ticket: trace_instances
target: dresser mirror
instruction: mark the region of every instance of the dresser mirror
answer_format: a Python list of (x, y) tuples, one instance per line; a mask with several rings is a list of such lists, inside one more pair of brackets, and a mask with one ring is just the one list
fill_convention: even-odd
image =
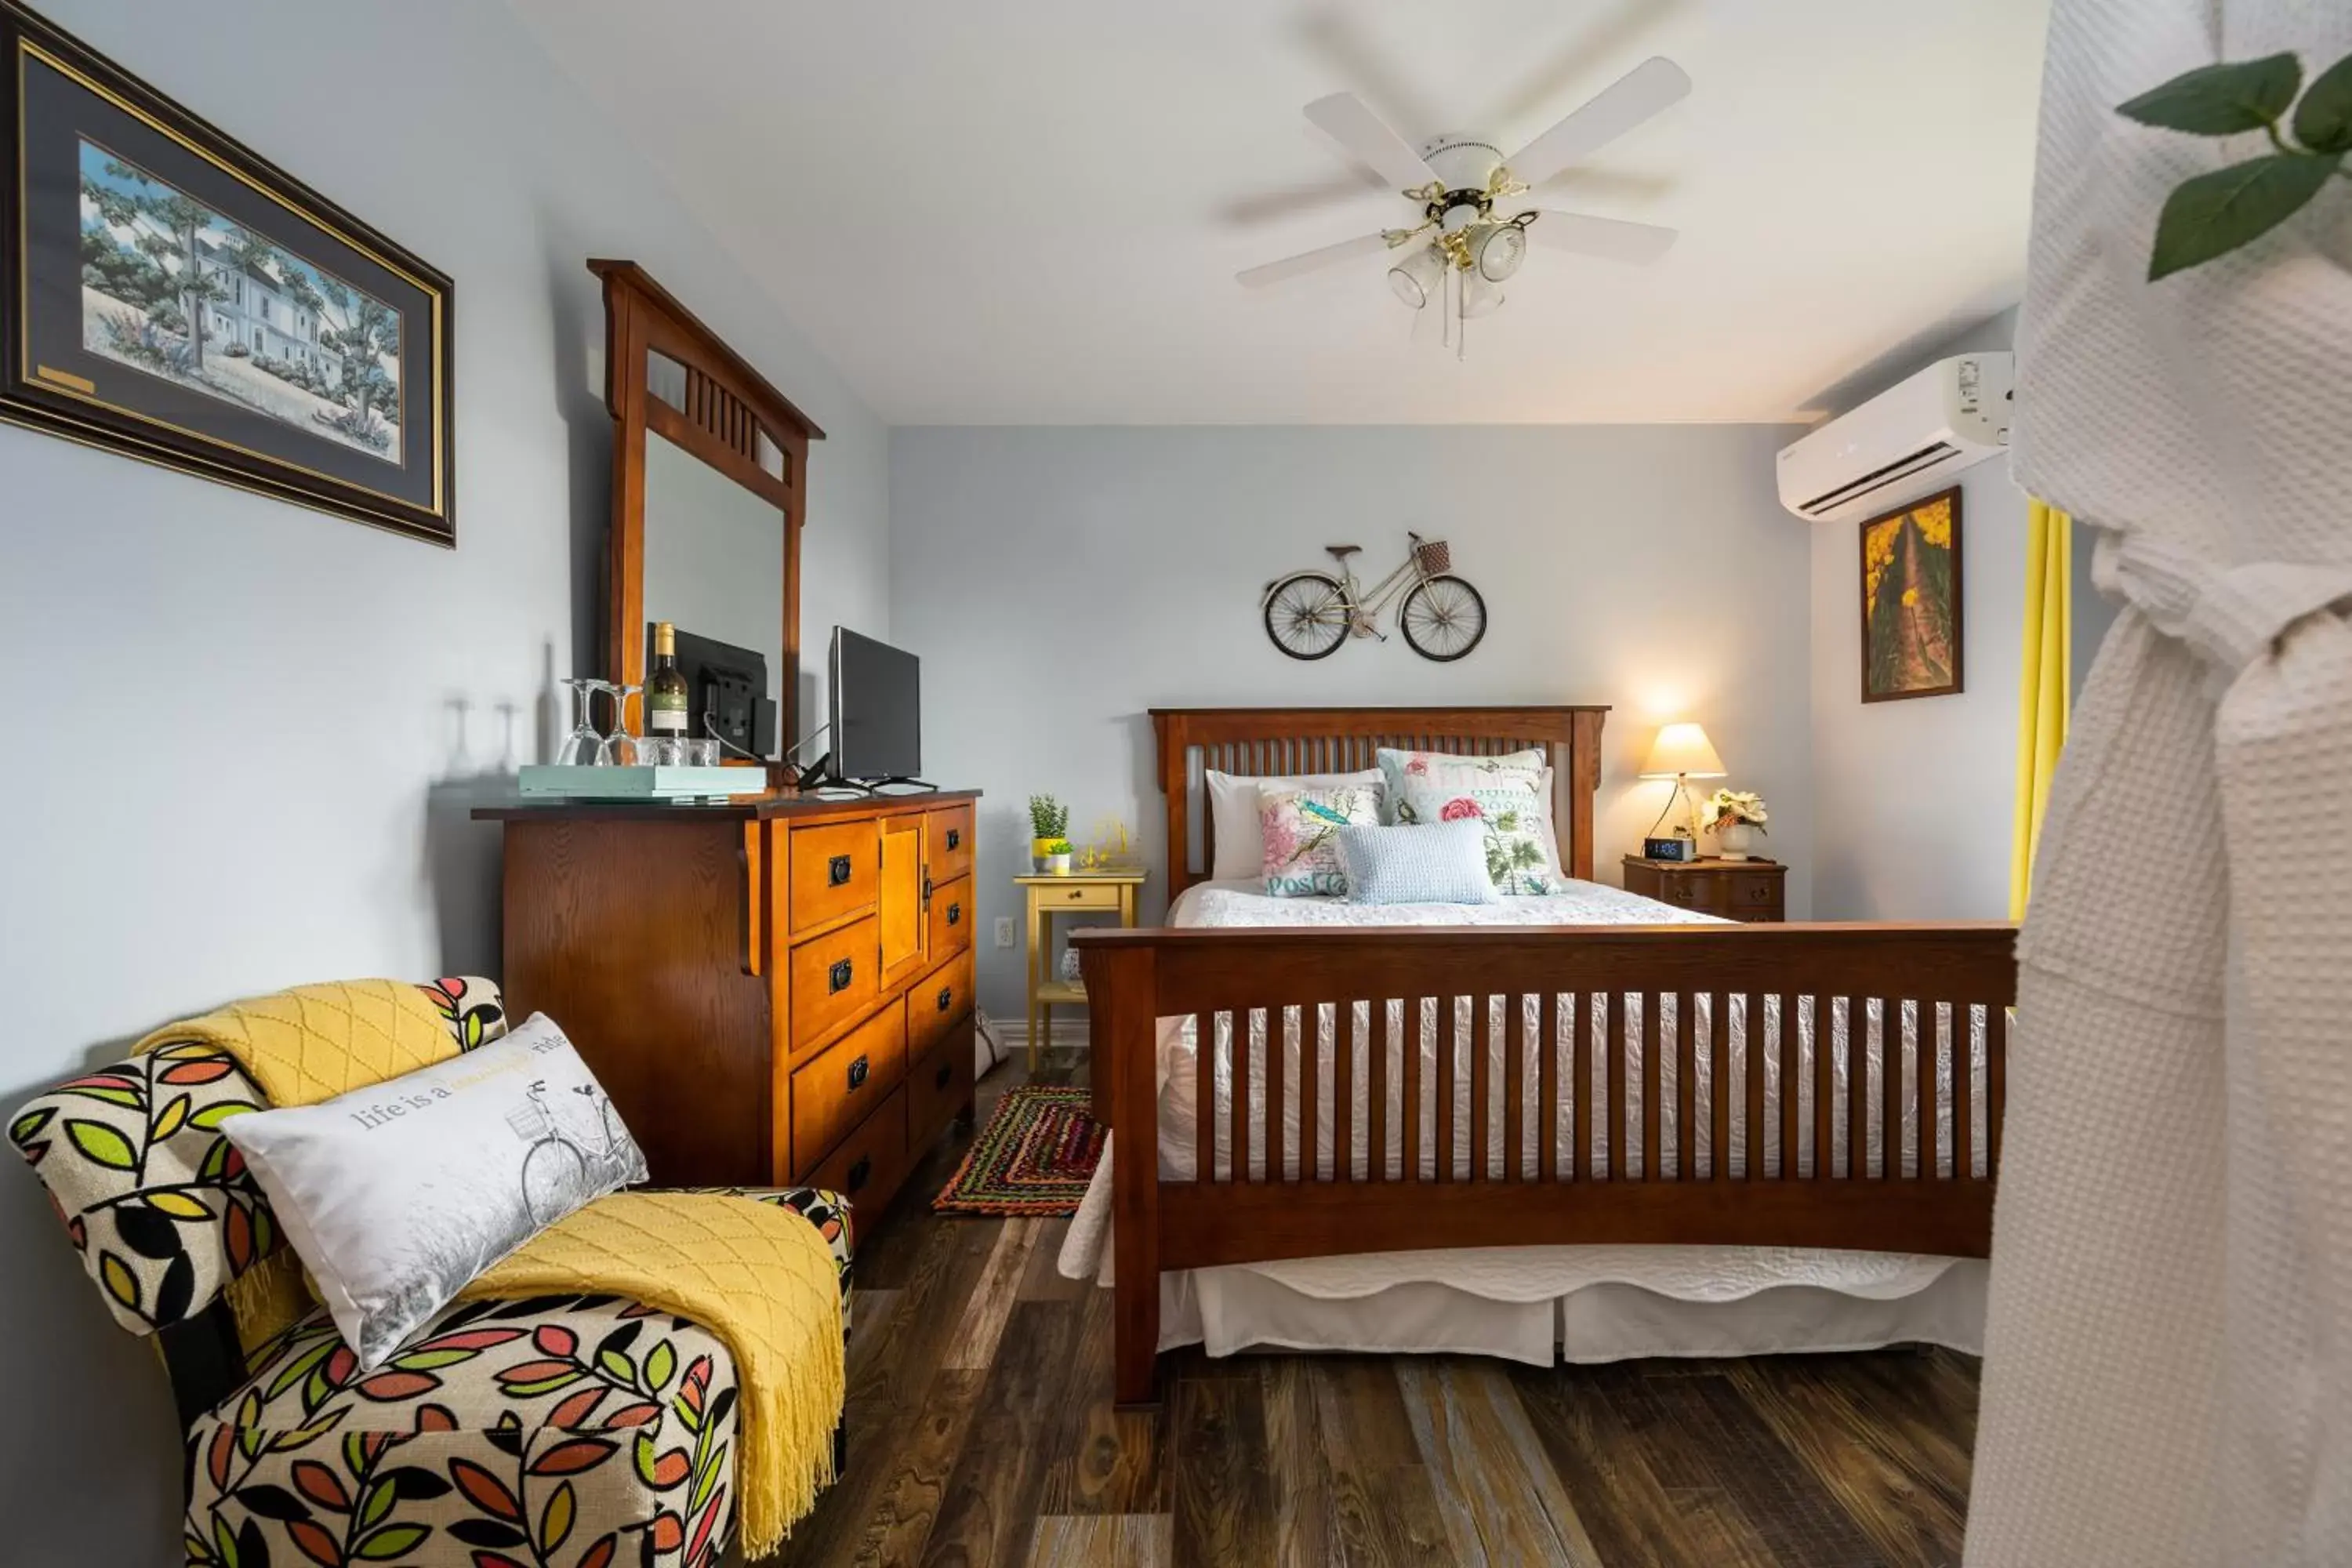
[[(688, 732), (700, 738), (715, 718), (733, 762), (775, 758), (798, 733), (799, 545), (807, 447), (824, 432), (632, 261), (593, 260), (588, 265), (604, 281), (607, 327), (606, 401), (614, 423), (614, 461), (606, 612), (606, 679), (641, 689), (652, 660), (652, 626), (664, 621), (676, 626), (679, 667), (687, 673), (692, 704)], [(642, 695), (627, 702), (628, 727), (642, 733)]]
[[(709, 641), (760, 656), (766, 681), (757, 694), (776, 706), (762, 717), (761, 754), (772, 754), (783, 692), (784, 649), (780, 611), (786, 598), (785, 515), (778, 507), (658, 433), (648, 431), (646, 443), (643, 544), (642, 619), (647, 626), (668, 622), (689, 638)], [(678, 650), (696, 668), (709, 662), (691, 642)], [(698, 714), (688, 731), (698, 738), (706, 732)]]

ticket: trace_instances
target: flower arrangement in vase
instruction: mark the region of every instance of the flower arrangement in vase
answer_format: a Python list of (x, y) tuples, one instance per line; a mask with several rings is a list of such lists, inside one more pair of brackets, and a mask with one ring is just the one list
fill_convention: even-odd
[(1708, 802), (1708, 825), (1716, 830), (1719, 853), (1724, 858), (1741, 860), (1750, 858), (1757, 836), (1765, 833), (1769, 814), (1766, 803), (1755, 793), (1717, 789)]
[[(1047, 862), (1058, 843), (1062, 854), (1066, 857), (1070, 851), (1066, 839), (1069, 814), (1067, 806), (1050, 795), (1032, 795), (1027, 803), (1033, 834), (1032, 853), (1034, 869), (1041, 873), (1048, 869)], [(1067, 863), (1066, 858), (1061, 870), (1067, 871)]]

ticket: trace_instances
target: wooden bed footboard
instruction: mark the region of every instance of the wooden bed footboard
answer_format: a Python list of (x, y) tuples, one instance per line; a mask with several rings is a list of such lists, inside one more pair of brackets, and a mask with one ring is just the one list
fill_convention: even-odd
[[(1981, 1257), (1988, 1255), (2015, 971), (2011, 925), (1921, 925), (1094, 930), (1077, 935), (1089, 998), (1096, 1112), (1113, 1131), (1116, 1398), (1137, 1405), (1153, 1398), (1161, 1270), (1283, 1258), (1420, 1248), (1601, 1242), (1798, 1246)], [(1200, 1109), (1191, 1149), (1160, 1149), (1158, 1070), (1164, 1048)]]

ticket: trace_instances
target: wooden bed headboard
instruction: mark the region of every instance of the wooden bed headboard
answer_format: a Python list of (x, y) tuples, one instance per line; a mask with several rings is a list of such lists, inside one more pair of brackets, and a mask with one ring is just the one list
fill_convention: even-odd
[[(1169, 897), (1207, 879), (1214, 855), (1213, 821), (1205, 801), (1204, 770), (1252, 776), (1349, 772), (1372, 768), (1381, 747), (1493, 756), (1533, 747), (1547, 750), (1554, 773), (1554, 816), (1564, 868), (1573, 878), (1592, 878), (1593, 812), (1600, 774), (1599, 742), (1608, 708), (1603, 705), (1440, 708), (1253, 708), (1150, 710), (1157, 745), (1158, 775), (1166, 812)], [(1202, 869), (1192, 869), (1190, 825), (1196, 794), (1202, 798)]]

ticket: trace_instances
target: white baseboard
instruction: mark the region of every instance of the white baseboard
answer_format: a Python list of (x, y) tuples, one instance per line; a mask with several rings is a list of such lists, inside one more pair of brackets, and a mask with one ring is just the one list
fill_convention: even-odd
[[(1087, 1047), (1090, 1038), (1088, 1022), (1082, 1018), (1055, 1020), (1050, 1025), (1045, 1044), (1053, 1047)], [(1001, 1032), (1009, 1048), (1025, 1048), (1028, 1043), (1029, 1027), (1026, 1018), (1002, 1018), (991, 1014), (991, 1021)]]

